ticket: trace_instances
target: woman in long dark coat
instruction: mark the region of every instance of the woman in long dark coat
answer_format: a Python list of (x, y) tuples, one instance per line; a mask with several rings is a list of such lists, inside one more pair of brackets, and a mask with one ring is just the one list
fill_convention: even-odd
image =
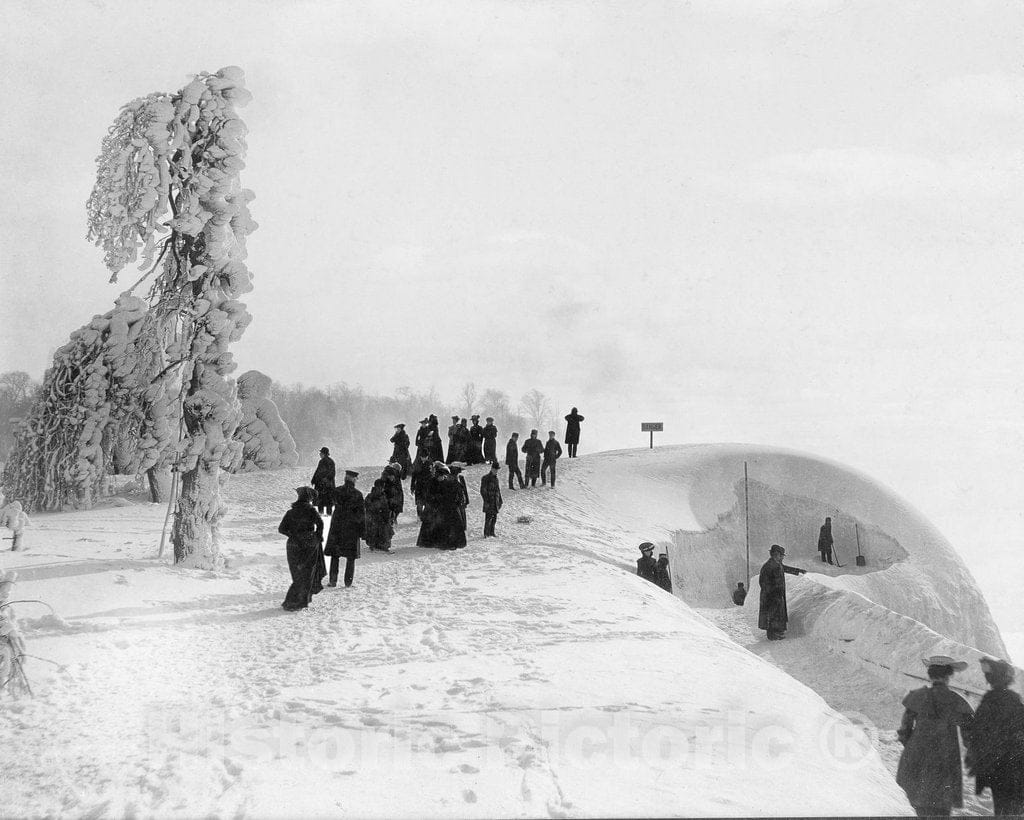
[(404, 430), (404, 423), (395, 424), (396, 433), (391, 437), (390, 441), (394, 446), (392, 454), (390, 459), (390, 463), (397, 463), (401, 466), (400, 478), (404, 480), (408, 476), (408, 472), (411, 466), (410, 441), (408, 434)]
[(287, 537), (286, 552), (292, 581), (282, 605), (285, 610), (293, 611), (307, 607), (312, 599), (314, 582), (320, 559), (320, 545), (322, 541), (324, 524), (322, 518), (313, 506), (314, 492), (310, 487), (300, 487), (296, 489), (298, 498), (284, 516), (279, 526), (279, 533)]
[(483, 463), (484, 460), (483, 451), (484, 434), (483, 427), (479, 425), (479, 416), (475, 415), (471, 417), (472, 424), (469, 428), (469, 439), (466, 446), (464, 462), (470, 466)]
[(336, 586), (339, 572), (339, 559), (345, 557), (344, 586), (351, 586), (354, 576), (354, 561), (360, 557), (360, 540), (364, 534), (365, 520), (365, 508), (362, 493), (355, 488), (355, 480), (359, 473), (346, 469), (344, 484), (334, 492), (335, 509), (328, 534), (324, 553), (331, 558), (329, 577), (329, 586)]
[(385, 480), (381, 478), (376, 480), (372, 489), (365, 500), (365, 532), (364, 539), (371, 550), (390, 552), (392, 539), (394, 530), (391, 521), (391, 513), (385, 487)]
[(444, 546), (445, 534), (443, 510), (444, 504), (441, 475), (448, 476), (448, 467), (442, 461), (435, 461), (430, 470), (417, 476), (417, 491), (422, 502), (421, 524), (416, 543), (420, 547), (436, 548)]
[(952, 807), (962, 807), (962, 783), (961, 748), (957, 732), (958, 728), (969, 729), (973, 718), (972, 708), (962, 697), (949, 689), (948, 684), (955, 670), (962, 670), (968, 665), (945, 656), (934, 656), (923, 660), (932, 686), (913, 690), (902, 700), (905, 711), (898, 736), (904, 748), (899, 761), (896, 779), (919, 816), (948, 816)]
[(397, 462), (384, 467), (381, 477), (384, 483), (384, 493), (388, 503), (390, 512), (390, 522), (393, 526), (404, 509), (404, 491), (401, 478), (402, 468)]
[(577, 408), (573, 407), (570, 413), (564, 417), (566, 422), (566, 429), (564, 439), (568, 452), (568, 457), (573, 458), (577, 457), (577, 450), (580, 434), (580, 423), (584, 421), (584, 417), (578, 413)]
[(449, 474), (442, 474), (440, 484), (439, 500), (440, 500), (441, 527), (443, 534), (443, 548), (448, 549), (462, 548), (466, 546), (466, 525), (464, 501), (466, 490), (464, 482), (459, 481), (459, 477)]
[(1009, 688), (1015, 676), (1014, 668), (1004, 661), (985, 658), (980, 663), (991, 689), (984, 695), (975, 715), (975, 719), (965, 739), (968, 747), (968, 768), (975, 777), (975, 793), (980, 794), (987, 788), (991, 788), (995, 815), (1024, 815), (1024, 704), (1019, 694)]
[(436, 415), (432, 414), (428, 418), (428, 428), (432, 434), (430, 441), (430, 448), (431, 458), (435, 461), (444, 461), (444, 455), (443, 446), (439, 432), (439, 422)]

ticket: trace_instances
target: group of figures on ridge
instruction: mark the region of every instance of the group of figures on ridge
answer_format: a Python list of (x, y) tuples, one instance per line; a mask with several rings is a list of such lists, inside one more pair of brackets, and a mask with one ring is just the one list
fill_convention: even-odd
[[(465, 420), (453, 415), (448, 432), (448, 450), (446, 458), (439, 437), (437, 416), (431, 415), (421, 420), (415, 439), (416, 459), (410, 454), (411, 441), (403, 423), (396, 424), (391, 457), (366, 497), (354, 485), (359, 473), (346, 469), (342, 485), (336, 483), (336, 466), (327, 447), (323, 447), (310, 485), (296, 488), (297, 498), (279, 524), (279, 532), (288, 538), (286, 549), (292, 582), (282, 606), (290, 611), (305, 608), (325, 586), (337, 586), (342, 558), (346, 559), (342, 582), (348, 588), (354, 581), (355, 562), (361, 555), (361, 540), (373, 551), (390, 552), (398, 516), (405, 510), (404, 480), (408, 479), (420, 525), (416, 546), (456, 550), (467, 545), (467, 509), (471, 498), (462, 470), (469, 465), (487, 463), (491, 466), (480, 482), (485, 537), (494, 537), (497, 517), (503, 503), (499, 476), (501, 465), (496, 459), (497, 429), (489, 416), (482, 427), (476, 414)], [(537, 482), (555, 487), (556, 463), (563, 451), (553, 430), (543, 443), (534, 429), (520, 448), (517, 431), (512, 433), (505, 450), (509, 489), (516, 489), (512, 479), (517, 478), (520, 490)], [(566, 418), (566, 444), (571, 458), (576, 458), (582, 417), (574, 407)], [(519, 467), (519, 452), (525, 455), (525, 479)], [(325, 541), (323, 515), (331, 516)]]

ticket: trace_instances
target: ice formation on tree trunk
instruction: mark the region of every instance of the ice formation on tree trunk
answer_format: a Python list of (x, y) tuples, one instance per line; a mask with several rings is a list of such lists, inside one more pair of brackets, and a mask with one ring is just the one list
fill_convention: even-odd
[(71, 334), (70, 340), (55, 353), (51, 367), (46, 371), (39, 397), (15, 433), (15, 444), (4, 473), (4, 490), (9, 497), (20, 501), (26, 510), (59, 509), (66, 505), (89, 508), (99, 495), (109, 464), (116, 434), (133, 442), (118, 472), (136, 474), (165, 461), (174, 446), (176, 430), (170, 419), (172, 412), (165, 379), (152, 378), (161, 370), (163, 351), (156, 321), (144, 300), (126, 293), (117, 298), (114, 308)]
[(23, 533), (25, 528), (29, 526), (29, 516), (24, 512), (20, 502), (15, 501), (5, 504), (1, 493), (0, 495), (0, 526), (9, 529), (12, 533), (12, 551), (19, 551), (23, 546)]
[(164, 341), (168, 366), (178, 369), (184, 435), (177, 449), (176, 468), (181, 474), (181, 488), (172, 533), (176, 562), (203, 567), (219, 566), (218, 524), (223, 512), (218, 479), (220, 471), (238, 462), (243, 444), (233, 438), (241, 417), (235, 384), (228, 376), (236, 366), (227, 347), (241, 336), (251, 319), (239, 297), (253, 288), (245, 262), (245, 236), (256, 228), (247, 207), (254, 194), (240, 186), (239, 172), (244, 166), (246, 128), (234, 109), (250, 100), (241, 68), (226, 67), (213, 74), (202, 73), (176, 94), (151, 94), (125, 106), (104, 140), (98, 161), (97, 182), (87, 204), (90, 238), (102, 248), (114, 281), (123, 266), (142, 257), (142, 267), (157, 275), (148, 294)]
[(236, 471), (271, 470), (296, 466), (298, 458), (296, 444), (276, 405), (270, 397), (272, 379), (256, 370), (250, 370), (238, 377), (238, 396), (241, 403), (242, 418), (234, 437), (243, 444), (241, 463), (236, 467)]
[(18, 576), (14, 571), (0, 571), (0, 690), (9, 687), (15, 692), (28, 691), (28, 683), (21, 665), (25, 651), (25, 647), (13, 609), (9, 604), (14, 584)]

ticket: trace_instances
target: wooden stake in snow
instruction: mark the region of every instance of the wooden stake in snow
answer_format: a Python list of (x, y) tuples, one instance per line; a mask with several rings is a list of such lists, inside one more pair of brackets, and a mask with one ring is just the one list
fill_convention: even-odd
[(749, 504), (748, 481), (748, 466), (746, 460), (744, 463), (744, 482), (745, 504), (745, 527), (746, 549), (746, 576), (748, 580), (751, 576), (750, 571), (750, 557), (749, 534)]

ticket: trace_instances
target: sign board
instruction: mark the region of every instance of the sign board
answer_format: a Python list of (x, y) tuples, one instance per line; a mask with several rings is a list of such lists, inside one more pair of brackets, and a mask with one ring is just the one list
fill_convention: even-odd
[(641, 424), (641, 432), (659, 432), (663, 431), (663, 422), (645, 422)]

